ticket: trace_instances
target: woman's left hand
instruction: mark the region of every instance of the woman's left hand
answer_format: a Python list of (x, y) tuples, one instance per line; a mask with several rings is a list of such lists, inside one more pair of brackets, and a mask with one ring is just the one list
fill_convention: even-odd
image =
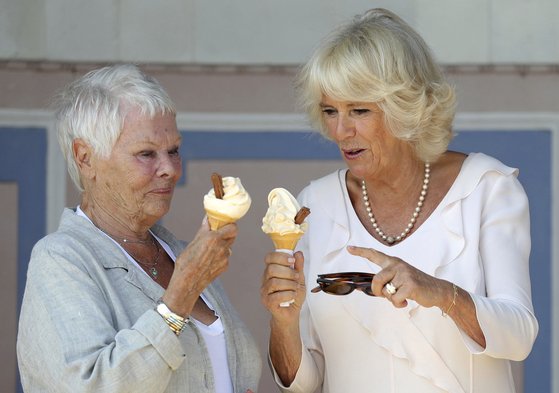
[[(390, 256), (374, 249), (352, 246), (347, 247), (349, 254), (363, 257), (382, 268), (375, 276), (372, 282), (372, 290), (375, 296), (381, 296), (385, 297), (392, 302), (395, 307), (401, 308), (407, 306), (407, 299), (413, 300), (422, 306), (427, 307), (443, 307), (449, 303), (448, 294), (453, 292), (452, 284), (447, 281), (439, 279), (427, 274), (407, 263), (399, 258)], [(387, 286), (390, 282), (396, 291), (395, 293), (391, 294)]]
[(176, 260), (174, 270), (162, 300), (169, 308), (180, 315), (189, 315), (199, 296), (205, 288), (227, 269), (232, 246), (237, 236), (237, 224), (228, 224), (215, 231), (211, 231), (206, 218), (194, 238)]

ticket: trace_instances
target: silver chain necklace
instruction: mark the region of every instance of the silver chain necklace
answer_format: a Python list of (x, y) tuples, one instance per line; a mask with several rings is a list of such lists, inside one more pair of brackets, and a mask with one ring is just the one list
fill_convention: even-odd
[[(102, 229), (98, 227), (100, 231), (104, 233), (109, 237), (113, 239), (120, 244), (123, 249), (142, 267), (146, 269), (154, 280), (158, 280), (159, 272), (157, 269), (159, 262), (161, 252), (161, 248), (158, 242), (152, 234), (149, 240), (133, 240), (112, 235)], [(156, 248), (156, 254), (154, 259), (152, 263), (147, 263), (140, 261), (137, 257), (133, 255), (131, 251), (125, 249), (124, 245), (132, 243), (146, 245), (153, 244)]]
[(387, 235), (379, 226), (372, 212), (367, 191), (365, 180), (362, 180), (361, 184), (363, 201), (370, 221), (375, 231), (383, 241), (391, 245), (404, 239), (409, 233), (413, 227), (421, 211), (428, 189), (430, 178), (430, 165), (427, 161), (424, 166), (424, 178), (419, 198), (411, 218), (406, 227), (398, 236)]
[(129, 251), (127, 251), (138, 264), (148, 270), (154, 280), (157, 280), (158, 278), (159, 273), (157, 269), (161, 252), (161, 248), (158, 241), (153, 238), (153, 244), (155, 245), (156, 249), (156, 255), (152, 263), (149, 264), (141, 261), (137, 258)]

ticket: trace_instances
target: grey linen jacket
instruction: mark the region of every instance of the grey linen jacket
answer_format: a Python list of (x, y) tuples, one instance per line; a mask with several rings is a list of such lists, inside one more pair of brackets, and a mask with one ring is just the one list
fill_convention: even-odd
[[(86, 219), (77, 215), (73, 210), (65, 209), (58, 230), (42, 239), (34, 247), (28, 268), (25, 292), (20, 315), (17, 348), (19, 368), (23, 387), (26, 392), (189, 392), (194, 393), (215, 392), (210, 359), (203, 338), (193, 323), (188, 324), (180, 336), (175, 336), (154, 308), (157, 300), (163, 295), (164, 289), (133, 265), (119, 248)], [(229, 366), (235, 393), (245, 393), (247, 389), (257, 390), (261, 369), (261, 358), (253, 338), (227, 298), (220, 283), (216, 279), (204, 292), (224, 324)], [(185, 243), (177, 240), (162, 226), (153, 226), (152, 231), (167, 243), (177, 256), (184, 249)]]

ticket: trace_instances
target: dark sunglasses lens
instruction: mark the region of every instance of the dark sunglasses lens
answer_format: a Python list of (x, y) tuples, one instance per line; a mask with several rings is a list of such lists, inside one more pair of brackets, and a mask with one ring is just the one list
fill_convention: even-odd
[(375, 296), (372, 291), (372, 287), (370, 282), (364, 283), (366, 282), (363, 282), (358, 284), (360, 288), (361, 288), (363, 292), (370, 296)]
[(353, 285), (349, 283), (338, 281), (340, 282), (324, 283), (320, 283), (322, 290), (327, 293), (337, 295), (346, 295), (352, 292), (353, 290)]

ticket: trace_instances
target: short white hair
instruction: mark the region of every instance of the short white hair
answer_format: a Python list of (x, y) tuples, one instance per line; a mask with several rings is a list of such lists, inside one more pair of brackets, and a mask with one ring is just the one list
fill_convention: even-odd
[(79, 170), (73, 156), (73, 141), (78, 138), (82, 139), (92, 147), (94, 154), (106, 159), (110, 154), (122, 130), (126, 116), (132, 110), (139, 110), (141, 115), (152, 117), (158, 114), (176, 114), (176, 107), (162, 86), (153, 78), (142, 72), (137, 66), (130, 64), (120, 64), (101, 68), (90, 72), (70, 84), (58, 93), (53, 103), (55, 115), (55, 122), (59, 144), (67, 164), (69, 175), (78, 189), (83, 191)]

